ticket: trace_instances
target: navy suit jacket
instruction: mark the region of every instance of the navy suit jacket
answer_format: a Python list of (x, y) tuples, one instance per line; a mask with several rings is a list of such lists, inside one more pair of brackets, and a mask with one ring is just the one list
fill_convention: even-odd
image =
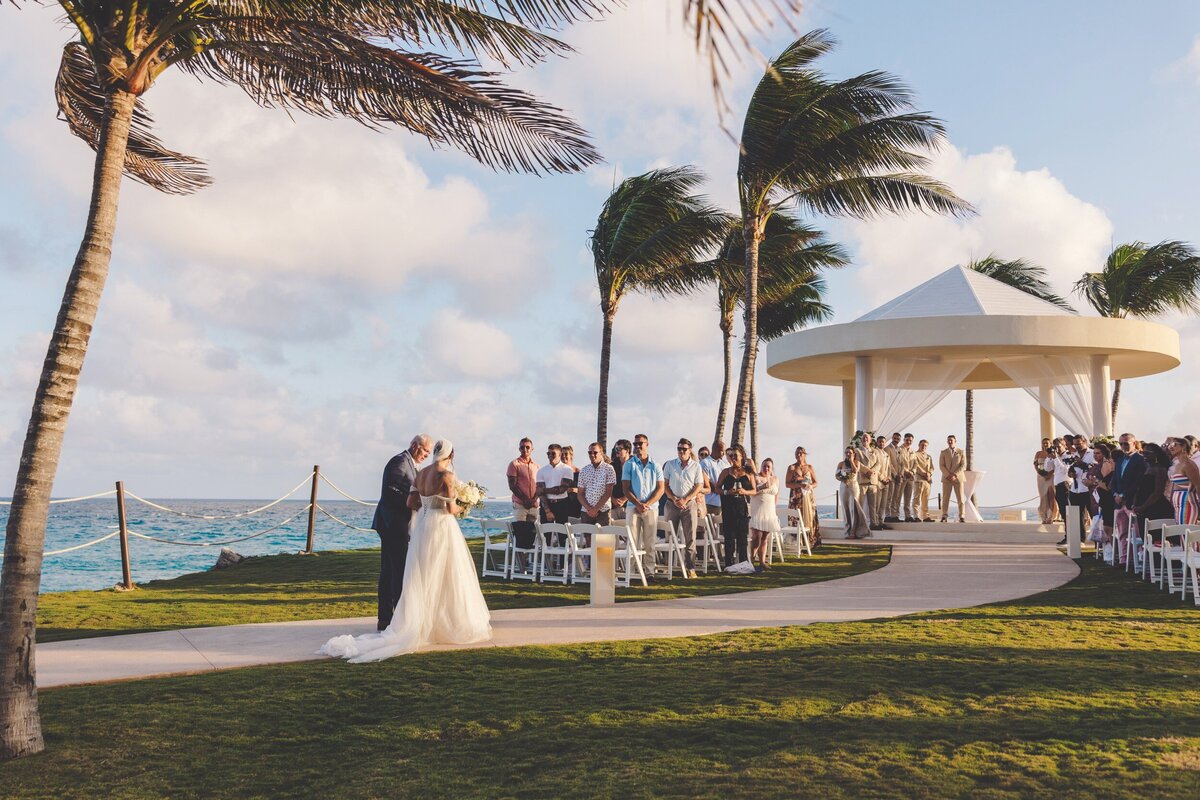
[(1131, 504), (1134, 496), (1137, 492), (1143, 475), (1146, 469), (1146, 463), (1144, 457), (1139, 453), (1132, 453), (1116, 463), (1114, 471), (1114, 479), (1112, 483), (1112, 490), (1114, 494), (1122, 494), (1128, 497), (1127, 505)]
[(415, 481), (416, 473), (416, 465), (409, 451), (405, 451), (391, 458), (384, 469), (380, 497), (371, 527), (382, 536), (403, 534), (407, 536), (412, 514), (406, 503)]

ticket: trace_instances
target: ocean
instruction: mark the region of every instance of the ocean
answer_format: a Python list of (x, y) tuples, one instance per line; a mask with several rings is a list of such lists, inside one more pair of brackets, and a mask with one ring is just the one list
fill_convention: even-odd
[[(225, 545), (245, 556), (300, 552), (304, 548), (307, 525), (306, 500), (286, 500), (256, 515), (232, 519), (210, 520), (190, 518), (154, 509), (127, 497), (126, 508), (132, 578), (136, 584), (209, 569), (215, 562), (221, 548), (218, 543), (258, 534), (291, 519), (277, 529), (251, 539)], [(115, 536), (92, 546), (44, 558), (41, 592), (110, 588), (121, 581), (120, 540)], [(103, 537), (118, 530), (115, 498), (104, 498), (51, 506), (45, 545), (46, 552), (64, 549)], [(314, 550), (356, 549), (378, 547), (378, 537), (373, 531), (357, 531), (346, 527), (318, 512), (314, 528)], [(155, 503), (194, 516), (226, 517), (245, 512), (270, 501), (245, 500), (152, 499)], [(320, 504), (333, 515), (358, 528), (369, 528), (375, 508), (344, 500), (321, 499)], [(509, 515), (512, 506), (506, 501), (487, 501), (476, 517), (491, 518)], [(467, 538), (481, 536), (479, 523), (468, 518), (461, 523)], [(821, 518), (834, 517), (834, 506), (819, 506)], [(188, 544), (172, 544), (142, 539), (135, 533)], [(7, 522), (8, 506), (0, 506), (0, 527)], [(997, 514), (984, 511), (985, 517), (994, 518)]]

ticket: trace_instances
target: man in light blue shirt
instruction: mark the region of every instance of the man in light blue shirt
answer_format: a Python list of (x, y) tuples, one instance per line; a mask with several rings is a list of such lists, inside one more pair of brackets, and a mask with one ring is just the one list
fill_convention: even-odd
[(721, 514), (720, 496), (718, 492), (717, 480), (722, 471), (729, 467), (729, 462), (724, 457), (725, 443), (719, 439), (714, 442), (710, 455), (700, 460), (700, 466), (708, 477), (713, 491), (705, 496), (705, 503), (709, 514)]
[(675, 527), (685, 547), (684, 558), (688, 578), (696, 578), (694, 561), (695, 551), (695, 533), (698, 522), (697, 504), (700, 500), (704, 486), (704, 474), (692, 451), (692, 444), (687, 438), (680, 438), (677, 447), (678, 457), (665, 463), (663, 470), (667, 502), (665, 516)]
[(626, 500), (626, 518), (631, 538), (643, 552), (642, 560), (644, 576), (649, 580), (654, 576), (658, 510), (657, 505), (664, 492), (664, 477), (661, 469), (648, 455), (648, 437), (644, 434), (636, 434), (633, 443), (633, 453), (623, 466), (622, 482)]

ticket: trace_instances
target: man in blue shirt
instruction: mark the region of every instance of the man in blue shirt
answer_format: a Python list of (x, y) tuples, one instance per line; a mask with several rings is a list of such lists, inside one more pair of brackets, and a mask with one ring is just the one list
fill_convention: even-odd
[(648, 437), (644, 434), (637, 434), (633, 442), (633, 453), (622, 469), (622, 482), (626, 500), (626, 517), (631, 539), (643, 552), (642, 561), (644, 574), (649, 581), (654, 574), (655, 560), (654, 546), (656, 542), (658, 513), (657, 504), (664, 492), (664, 477), (661, 469), (648, 455)]

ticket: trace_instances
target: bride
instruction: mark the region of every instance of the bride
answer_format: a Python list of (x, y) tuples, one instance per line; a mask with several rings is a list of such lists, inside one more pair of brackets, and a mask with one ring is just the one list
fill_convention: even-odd
[(353, 663), (381, 660), (396, 655), (413, 652), (427, 644), (463, 644), (487, 641), (491, 638), (490, 615), (482, 594), (470, 552), (455, 517), (457, 507), (454, 501), (453, 444), (444, 438), (435, 444), (430, 465), (419, 471), (408, 499), (410, 507), (418, 511), (413, 521), (401, 595), (391, 623), (384, 631), (357, 636), (343, 635), (330, 639), (320, 650), (321, 654), (346, 658)]

